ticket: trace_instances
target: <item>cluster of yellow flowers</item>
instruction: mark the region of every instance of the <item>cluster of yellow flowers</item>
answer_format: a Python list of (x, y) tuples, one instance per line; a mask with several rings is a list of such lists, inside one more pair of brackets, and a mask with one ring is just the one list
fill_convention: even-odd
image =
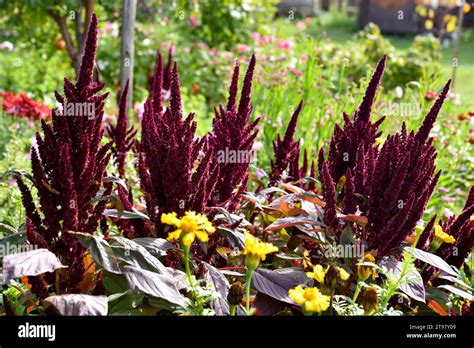
[[(421, 17), (425, 18), (425, 29), (429, 30), (433, 29), (434, 25), (435, 12), (433, 9), (420, 4), (416, 7), (416, 11)], [(450, 33), (455, 31), (457, 24), (458, 20), (457, 15), (447, 14), (442, 18), (444, 23), (446, 32)], [(463, 13), (467, 13), (471, 10), (471, 6), (467, 3), (463, 4)]]
[(168, 240), (179, 240), (184, 246), (189, 248), (194, 241), (196, 237), (202, 242), (208, 242), (208, 234), (215, 232), (215, 229), (205, 215), (200, 214), (193, 211), (187, 211), (184, 217), (178, 218), (176, 213), (174, 212), (166, 214), (162, 214), (161, 218), (161, 222), (165, 224), (171, 225), (176, 227), (176, 229), (168, 234)]
[(289, 298), (297, 304), (301, 305), (302, 309), (305, 314), (311, 314), (315, 312), (319, 313), (324, 311), (328, 309), (330, 302), (330, 297), (322, 294), (319, 289), (314, 287), (308, 288), (303, 288), (300, 284), (295, 288), (289, 290)]

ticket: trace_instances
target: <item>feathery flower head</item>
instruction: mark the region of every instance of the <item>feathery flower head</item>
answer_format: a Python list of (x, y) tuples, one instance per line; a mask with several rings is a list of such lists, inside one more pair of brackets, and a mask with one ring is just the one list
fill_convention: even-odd
[(175, 226), (176, 230), (169, 232), (167, 240), (179, 240), (186, 247), (190, 247), (196, 237), (202, 242), (208, 242), (208, 234), (215, 232), (215, 228), (205, 215), (200, 214), (193, 211), (187, 211), (184, 217), (178, 218), (175, 212), (161, 215), (161, 223)]
[(311, 314), (314, 312), (323, 312), (329, 308), (330, 301), (330, 297), (322, 294), (319, 289), (314, 287), (310, 288), (303, 288), (300, 284), (294, 288), (289, 290), (289, 296), (292, 301), (299, 305), (301, 305), (302, 309), (305, 314)]
[(274, 252), (278, 251), (278, 247), (277, 247), (270, 243), (261, 242), (251, 234), (245, 231), (245, 249), (240, 254), (246, 256), (245, 263), (246, 267), (250, 269), (255, 269), (258, 267), (260, 260), (264, 261), (266, 259), (266, 255)]

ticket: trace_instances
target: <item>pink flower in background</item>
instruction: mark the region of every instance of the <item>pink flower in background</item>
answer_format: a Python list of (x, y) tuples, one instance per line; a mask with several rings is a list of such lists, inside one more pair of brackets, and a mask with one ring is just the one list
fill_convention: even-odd
[(275, 79), (279, 79), (283, 76), (279, 73), (275, 73), (271, 75), (271, 78)]
[(120, 16), (120, 15), (119, 11), (115, 11), (114, 13), (114, 17), (117, 18), (121, 17)]
[(141, 121), (143, 116), (144, 110), (144, 103), (135, 103), (134, 106), (134, 111), (137, 113), (138, 117), (140, 120)]
[(308, 58), (309, 57), (305, 54), (301, 55), (300, 59), (302, 63), (306, 63)]
[(449, 208), (445, 208), (443, 212), (443, 215), (447, 218), (449, 219), (450, 218), (454, 216), (454, 214)]
[(192, 16), (190, 16), (188, 23), (192, 28), (197, 28), (199, 26), (196, 18), (193, 14)]
[(99, 29), (98, 28), (98, 32), (99, 36), (103, 37), (103, 35), (104, 37), (106, 33), (105, 29), (101, 29), (103, 28)]
[(441, 197), (441, 201), (444, 202), (455, 202), (456, 200), (456, 198), (452, 197)]
[(304, 21), (308, 24), (312, 23), (313, 19), (312, 17), (306, 17)]
[(217, 50), (214, 48), (210, 48), (210, 51), (209, 49), (211, 56), (216, 56), (217, 54)]
[(242, 44), (238, 44), (240, 45), (237, 45), (237, 48), (238, 52), (242, 53), (246, 53), (250, 51), (250, 47), (246, 45)]
[(169, 20), (168, 16), (164, 16), (163, 19), (164, 24), (166, 24), (170, 21)]
[(252, 149), (254, 151), (259, 151), (263, 149), (264, 145), (262, 142), (258, 141), (257, 141), (253, 144)]
[(265, 81), (264, 78), (260, 75), (257, 76), (257, 80), (260, 84), (264, 84)]
[(212, 65), (217, 65), (220, 63), (216, 60), (213, 60), (212, 63)]
[(257, 32), (252, 32), (251, 36), (253, 40), (260, 40), (261, 37), (259, 33)]
[(300, 21), (298, 21), (296, 25), (297, 29), (302, 31), (306, 29), (306, 24), (304, 22)]
[(225, 59), (229, 59), (233, 57), (233, 53), (228, 51), (224, 54)]
[(198, 48), (203, 49), (207, 48), (207, 45), (203, 42), (199, 42), (198, 44)]
[(8, 181), (9, 185), (12, 186), (16, 186), (16, 180), (10, 177), (9, 176)]
[(290, 72), (296, 76), (298, 77), (302, 75), (302, 71), (299, 70), (295, 68), (290, 68)]
[(113, 31), (114, 28), (111, 22), (107, 21), (105, 24), (105, 30), (106, 32), (110, 32)]
[(185, 53), (188, 54), (190, 53), (191, 49), (189, 47), (185, 47), (184, 50)]
[(288, 41), (282, 41), (278, 40), (277, 45), (277, 47), (285, 50), (288, 50), (292, 48), (292, 43)]
[(445, 192), (444, 193), (448, 192), (448, 189), (445, 187), (440, 187), (437, 189), (441, 192)]
[(0, 43), (0, 49), (5, 49), (10, 51), (14, 49), (14, 47), (13, 43), (12, 43), (8, 41), (3, 41), (5, 42)]

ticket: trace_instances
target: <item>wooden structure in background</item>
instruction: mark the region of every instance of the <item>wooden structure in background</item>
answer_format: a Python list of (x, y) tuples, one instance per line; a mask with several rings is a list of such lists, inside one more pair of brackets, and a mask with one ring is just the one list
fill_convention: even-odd
[(361, 0), (360, 4), (359, 17), (358, 23), (360, 28), (371, 22), (372, 22), (378, 25), (384, 33), (411, 34), (417, 33), (418, 28), (415, 9), (416, 5), (415, 0)]

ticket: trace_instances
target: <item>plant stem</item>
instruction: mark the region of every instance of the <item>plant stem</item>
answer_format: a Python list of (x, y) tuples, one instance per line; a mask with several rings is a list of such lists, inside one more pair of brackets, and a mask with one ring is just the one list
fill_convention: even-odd
[(183, 245), (183, 249), (185, 258), (185, 269), (187, 276), (189, 285), (192, 286), (191, 270), (190, 269), (189, 260), (190, 252), (189, 247)]
[(358, 281), (356, 287), (356, 288), (352, 301), (355, 303), (360, 292), (361, 288), (362, 282)]
[(229, 308), (230, 312), (230, 316), (235, 316), (236, 314), (236, 306), (234, 305), (230, 305)]
[(250, 290), (251, 280), (253, 272), (253, 269), (251, 269), (247, 268), (246, 277), (246, 313), (248, 317), (250, 314)]

